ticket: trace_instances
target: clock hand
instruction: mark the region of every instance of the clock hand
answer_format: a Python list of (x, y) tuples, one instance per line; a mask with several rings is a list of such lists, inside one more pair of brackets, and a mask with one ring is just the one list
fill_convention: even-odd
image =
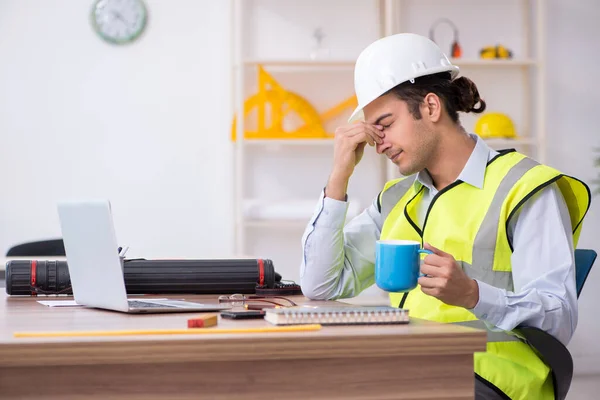
[(127, 25), (127, 23), (119, 12), (112, 10), (114, 11), (111, 11), (114, 17), (122, 22), (126, 25)]

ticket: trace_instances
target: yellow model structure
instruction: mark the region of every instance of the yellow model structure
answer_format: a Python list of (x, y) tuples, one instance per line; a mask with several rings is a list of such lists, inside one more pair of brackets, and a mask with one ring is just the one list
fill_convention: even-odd
[[(357, 101), (354, 95), (321, 114), (319, 114), (309, 102), (298, 94), (285, 90), (271, 75), (266, 72), (262, 66), (258, 66), (258, 92), (247, 99), (244, 104), (244, 118), (255, 109), (257, 110), (257, 131), (245, 130), (244, 139), (324, 139), (331, 138), (332, 134), (327, 133), (322, 123), (336, 116), (347, 108), (356, 108)], [(290, 112), (295, 112), (305, 124), (292, 131), (285, 131), (283, 122)], [(236, 141), (236, 118), (234, 118), (232, 129), (232, 140)]]

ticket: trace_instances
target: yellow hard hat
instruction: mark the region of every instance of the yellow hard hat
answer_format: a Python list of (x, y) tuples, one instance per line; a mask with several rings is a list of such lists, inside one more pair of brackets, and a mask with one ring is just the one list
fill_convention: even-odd
[(516, 138), (517, 134), (512, 120), (506, 115), (501, 113), (486, 113), (477, 120), (475, 127), (475, 133), (482, 138)]

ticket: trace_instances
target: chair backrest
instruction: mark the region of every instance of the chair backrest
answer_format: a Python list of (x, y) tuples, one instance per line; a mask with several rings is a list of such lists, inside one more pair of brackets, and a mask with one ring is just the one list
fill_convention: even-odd
[(65, 256), (64, 244), (62, 239), (53, 239), (49, 240), (46, 240), (24, 243), (15, 246), (9, 249), (6, 255), (8, 257), (31, 257), (54, 256)]
[[(529, 327), (524, 327), (518, 330), (529, 345), (533, 347), (539, 354), (552, 371), (555, 397), (556, 400), (565, 400), (569, 391), (573, 374), (573, 362), (572, 357), (569, 351), (560, 341), (541, 329)], [(588, 249), (575, 249), (576, 282), (577, 298), (579, 296), (589, 273), (595, 261), (597, 254), (594, 250)]]
[(596, 251), (589, 249), (576, 249), (575, 252), (576, 279), (577, 297), (579, 297), (585, 282), (594, 263), (596, 259), (597, 255)]

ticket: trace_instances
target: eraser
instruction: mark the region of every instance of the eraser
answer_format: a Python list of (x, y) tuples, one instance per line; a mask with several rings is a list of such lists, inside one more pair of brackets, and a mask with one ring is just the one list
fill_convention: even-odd
[(200, 328), (214, 326), (218, 324), (218, 314), (207, 314), (196, 318), (188, 319), (188, 328)]

